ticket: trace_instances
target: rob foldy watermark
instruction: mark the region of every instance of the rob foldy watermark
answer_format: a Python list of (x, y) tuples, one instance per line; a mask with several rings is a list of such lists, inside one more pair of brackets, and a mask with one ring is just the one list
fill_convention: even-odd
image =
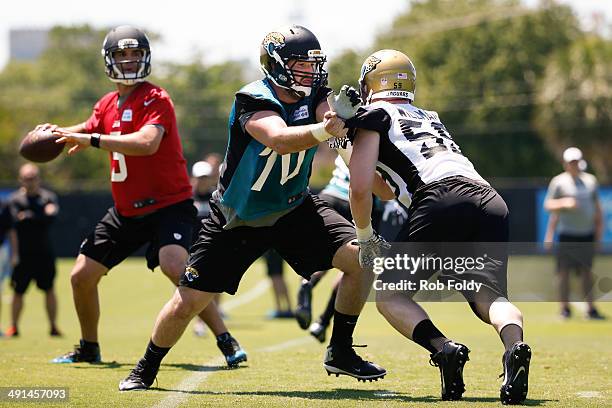
[[(417, 256), (397, 253), (391, 256), (382, 256), (374, 259), (372, 270), (376, 276), (372, 286), (375, 291), (404, 291), (408, 292), (427, 291), (441, 292), (445, 291), (474, 292), (479, 292), (484, 284), (474, 279), (470, 279), (469, 274), (475, 271), (481, 272), (486, 269), (488, 258), (486, 254), (479, 256), (443, 256), (422, 253)], [(444, 279), (432, 279), (433, 275), (444, 276)]]

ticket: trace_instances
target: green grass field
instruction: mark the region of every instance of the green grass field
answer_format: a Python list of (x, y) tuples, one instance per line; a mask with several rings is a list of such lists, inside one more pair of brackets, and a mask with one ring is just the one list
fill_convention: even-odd
[[(439, 375), (437, 369), (429, 366), (427, 353), (395, 332), (377, 312), (374, 304), (367, 304), (356, 331), (355, 342), (370, 345), (358, 352), (388, 369), (385, 380), (366, 384), (344, 377), (328, 377), (321, 365), (324, 347), (298, 328), (294, 320), (266, 320), (265, 315), (272, 306), (271, 289), (261, 286), (266, 280), (262, 264), (256, 263), (246, 276), (236, 297), (223, 297), (231, 319), (227, 322), (232, 333), (248, 352), (249, 360), (245, 367), (234, 370), (225, 369), (212, 335), (197, 339), (189, 330), (166, 358), (159, 374), (157, 388), (146, 392), (118, 393), (117, 385), (143, 353), (156, 315), (174, 289), (160, 271), (150, 274), (141, 259), (130, 259), (104, 278), (100, 286), (102, 313), (100, 325), (103, 364), (53, 365), (49, 360), (67, 351), (78, 341), (79, 331), (68, 279), (73, 260), (60, 260), (57, 287), (60, 304), (59, 324), (64, 333), (63, 339), (50, 339), (40, 293), (31, 287), (26, 302), (18, 339), (0, 339), (0, 387), (69, 387), (69, 402), (43, 406), (124, 407), (200, 407), (302, 406), (351, 407), (361, 405), (386, 407), (429, 406), (477, 407), (498, 406), (502, 347), (496, 332), (478, 321), (465, 303), (427, 304), (426, 309), (444, 332), (469, 346), (472, 351), (464, 372), (467, 390), (462, 402), (443, 403), (439, 399)], [(612, 407), (612, 322), (586, 321), (576, 307), (575, 319), (564, 322), (557, 317), (557, 303), (519, 303), (526, 317), (526, 340), (533, 348), (528, 406)], [(523, 270), (550, 270), (553, 260), (545, 258), (519, 258), (516, 264)], [(330, 275), (315, 289), (315, 313), (321, 311), (328, 294)], [(5, 283), (2, 312), (2, 328), (8, 325), (10, 292)], [(612, 257), (599, 259), (598, 267), (612, 271)], [(294, 294), (299, 280), (292, 273), (286, 273), (287, 280)], [(600, 303), (601, 311), (612, 317), (612, 303)], [(15, 407), (17, 403), (0, 401), (0, 406)]]

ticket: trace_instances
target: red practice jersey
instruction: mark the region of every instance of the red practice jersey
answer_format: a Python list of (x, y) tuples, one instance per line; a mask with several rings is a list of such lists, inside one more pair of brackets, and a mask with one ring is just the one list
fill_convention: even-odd
[(127, 98), (121, 107), (117, 106), (119, 92), (111, 92), (102, 97), (95, 105), (92, 114), (86, 123), (86, 132), (106, 134), (115, 137), (136, 132), (146, 125), (161, 125), (165, 131), (157, 153), (147, 156), (130, 156), (114, 152), (110, 153), (112, 192), (116, 208), (121, 215), (129, 217), (142, 215), (187, 199), (191, 197), (191, 188), (178, 132), (174, 107), (169, 95), (165, 90), (148, 82), (143, 82)]

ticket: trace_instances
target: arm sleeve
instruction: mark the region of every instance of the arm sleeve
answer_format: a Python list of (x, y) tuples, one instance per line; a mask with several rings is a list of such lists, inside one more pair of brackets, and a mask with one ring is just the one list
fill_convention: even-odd
[(545, 200), (546, 201), (551, 199), (555, 199), (560, 198), (560, 191), (558, 182), (556, 178), (553, 178), (549, 184), (546, 195)]
[(236, 102), (235, 110), (237, 119), (240, 123), (242, 130), (245, 131), (245, 126), (248, 121), (256, 112), (263, 111), (273, 111), (279, 113), (282, 117), (283, 113), (282, 108), (277, 104), (268, 99), (256, 97), (252, 95), (242, 93), (238, 93), (236, 96)]
[(357, 129), (363, 129), (375, 131), (381, 134), (386, 134), (390, 130), (391, 124), (391, 117), (384, 109), (380, 108), (369, 110), (362, 108), (360, 108), (355, 116), (346, 121), (346, 127), (349, 128), (348, 136), (352, 143), (353, 142)]
[(102, 133), (101, 130), (102, 115), (101, 108), (101, 101), (98, 101), (94, 106), (93, 110), (91, 115), (85, 124), (85, 133)]
[(156, 98), (148, 106), (144, 107), (144, 111), (140, 128), (149, 125), (160, 127), (164, 130), (164, 134), (166, 134), (168, 130), (172, 128), (173, 123), (176, 121), (174, 107), (170, 99), (167, 97), (160, 96), (156, 97), (152, 96), (151, 99)]

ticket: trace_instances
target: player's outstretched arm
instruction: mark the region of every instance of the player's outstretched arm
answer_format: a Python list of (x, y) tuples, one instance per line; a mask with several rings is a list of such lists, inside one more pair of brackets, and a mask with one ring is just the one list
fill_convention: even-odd
[(349, 164), (350, 178), (350, 201), (351, 211), (358, 233), (360, 229), (371, 229), (372, 194), (376, 173), (376, 164), (378, 157), (378, 150), (379, 136), (376, 132), (359, 129), (353, 144), (353, 149)]
[(350, 188), (349, 186), (351, 211), (355, 225), (359, 249), (359, 265), (367, 270), (372, 270), (375, 260), (382, 255), (384, 250), (390, 247), (384, 239), (374, 232), (371, 223), (372, 199), (372, 190), (376, 174), (375, 172), (378, 155), (379, 136), (376, 132), (365, 130), (359, 130), (356, 136), (349, 166), (350, 174)]
[[(36, 125), (34, 129), (30, 133), (41, 131), (50, 131), (52, 132), (61, 127), (57, 124), (45, 123)], [(68, 131), (77, 133), (85, 131), (85, 122), (62, 128)]]
[[(375, 175), (372, 187), (372, 191), (380, 200), (387, 201), (395, 199), (395, 194), (379, 173), (377, 172)], [(350, 158), (352, 154), (353, 149), (351, 144), (347, 144), (346, 148), (338, 147), (336, 149), (339, 155), (348, 167), (350, 162)]]
[(270, 148), (281, 155), (302, 151), (312, 147), (334, 136), (339, 137), (346, 137), (346, 129), (344, 129), (344, 122), (332, 112), (325, 114), (322, 122), (316, 124), (299, 126), (288, 126), (278, 113), (271, 111), (259, 111), (252, 115), (246, 123), (245, 128), (249, 134), (261, 143)]
[(61, 137), (55, 142), (60, 143), (67, 143), (69, 146), (68, 154), (71, 155), (76, 153), (91, 146), (97, 147), (104, 150), (120, 153), (130, 156), (147, 156), (156, 153), (159, 147), (165, 130), (161, 126), (146, 125), (138, 131), (118, 137), (114, 137), (109, 135), (103, 135), (94, 133), (90, 134), (70, 131), (69, 129), (57, 128), (52, 132)]

